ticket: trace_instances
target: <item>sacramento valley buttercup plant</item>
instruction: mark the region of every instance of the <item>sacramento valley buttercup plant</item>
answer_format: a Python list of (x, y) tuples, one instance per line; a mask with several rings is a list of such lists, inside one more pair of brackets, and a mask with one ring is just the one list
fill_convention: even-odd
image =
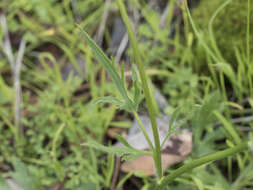
[[(143, 63), (142, 64), (139, 48), (124, 5), (123, 0), (116, 0), (119, 9), (127, 30), (129, 37), (131, 46), (134, 54), (136, 65), (138, 69), (138, 75), (132, 64), (132, 78), (134, 90), (133, 94), (130, 93), (126, 87), (124, 76), (124, 65), (121, 69), (121, 74), (118, 74), (114, 61), (109, 59), (106, 55), (96, 44), (86, 32), (79, 26), (82, 35), (95, 54), (99, 62), (100, 62), (121, 95), (121, 98), (111, 97), (110, 96), (98, 98), (95, 104), (98, 103), (103, 102), (116, 104), (119, 108), (132, 113), (136, 119), (149, 145), (150, 151), (137, 150), (129, 144), (125, 139), (118, 135), (117, 136), (118, 140), (125, 146), (120, 148), (116, 147), (107, 147), (95, 142), (91, 140), (83, 145), (117, 155), (124, 156), (124, 159), (132, 159), (142, 154), (149, 154), (153, 156), (156, 170), (156, 180), (157, 182), (156, 189), (164, 189), (166, 185), (182, 174), (190, 170), (203, 164), (209, 163), (216, 160), (222, 159), (245, 150), (247, 149), (250, 143), (248, 142), (237, 141), (238, 143), (233, 147), (204, 156), (190, 162), (177, 169), (171, 174), (164, 176), (164, 172), (162, 170), (161, 149), (157, 125), (155, 117), (155, 109), (152, 100), (152, 94), (149, 87), (148, 80)], [(137, 113), (142, 91), (144, 95), (148, 110), (149, 116), (151, 122), (154, 142), (153, 145)], [(185, 9), (191, 21), (192, 21), (186, 2), (184, 0)], [(215, 114), (219, 117), (219, 113)]]

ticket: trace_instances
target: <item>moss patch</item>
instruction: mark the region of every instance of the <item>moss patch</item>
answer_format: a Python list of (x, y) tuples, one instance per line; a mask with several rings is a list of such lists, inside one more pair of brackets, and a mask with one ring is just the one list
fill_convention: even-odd
[[(231, 62), (235, 62), (234, 59), (234, 47), (236, 46), (246, 52), (246, 38), (247, 22), (248, 0), (234, 0), (226, 6), (218, 15), (215, 20), (213, 25), (213, 29), (215, 37), (217, 44), (223, 55), (227, 60)], [(202, 0), (196, 8), (192, 12), (194, 20), (200, 29), (207, 32), (208, 23), (210, 20), (213, 14), (217, 9), (224, 1), (218, 0)], [(250, 13), (250, 26), (253, 26), (253, 2), (251, 2)], [(251, 27), (250, 45), (253, 41), (253, 32)], [(251, 46), (251, 54), (253, 52)]]

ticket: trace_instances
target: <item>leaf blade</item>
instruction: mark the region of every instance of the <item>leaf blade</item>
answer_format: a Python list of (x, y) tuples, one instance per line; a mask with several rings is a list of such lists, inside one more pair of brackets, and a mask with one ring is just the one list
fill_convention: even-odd
[(114, 67), (112, 62), (104, 53), (96, 44), (86, 32), (79, 26), (78, 26), (82, 34), (86, 41), (89, 45), (95, 54), (96, 56), (103, 66), (108, 73), (111, 79), (114, 83), (118, 89), (121, 95), (129, 105), (130, 103), (132, 107), (133, 105), (133, 104), (131, 100), (129, 98), (126, 90), (122, 84), (120, 76), (119, 76)]

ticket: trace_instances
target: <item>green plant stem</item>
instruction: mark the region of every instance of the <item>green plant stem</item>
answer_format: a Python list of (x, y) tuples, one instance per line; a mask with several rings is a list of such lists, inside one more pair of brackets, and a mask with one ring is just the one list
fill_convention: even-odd
[(122, 18), (126, 26), (127, 31), (129, 36), (130, 42), (133, 49), (134, 55), (138, 69), (143, 87), (143, 89), (148, 108), (149, 116), (151, 122), (153, 135), (155, 144), (154, 154), (153, 155), (158, 179), (161, 179), (162, 175), (161, 155), (160, 142), (157, 126), (155, 116), (155, 111), (154, 106), (152, 102), (151, 93), (148, 84), (148, 82), (144, 67), (141, 60), (140, 54), (135, 37), (134, 33), (131, 26), (130, 21), (127, 15), (125, 7), (122, 1), (123, 0), (117, 0), (118, 7), (119, 7)]
[(141, 129), (143, 134), (144, 134), (144, 136), (149, 145), (150, 148), (153, 152), (154, 148), (153, 145), (148, 135), (146, 130), (141, 121), (137, 113), (135, 112), (134, 111), (134, 115), (137, 121), (137, 122)]
[(232, 148), (228, 148), (228, 149), (222, 151), (218, 151), (214, 153), (210, 154), (209, 154), (198, 159), (192, 161), (175, 170), (174, 172), (167, 176), (162, 179), (159, 184), (156, 190), (160, 190), (164, 188), (165, 186), (171, 182), (176, 178), (186, 172), (191, 170), (192, 169), (202, 165), (205, 164), (218, 160), (228, 157), (234, 154), (238, 153), (247, 149), (248, 147), (248, 143), (246, 142), (247, 143), (242, 143)]

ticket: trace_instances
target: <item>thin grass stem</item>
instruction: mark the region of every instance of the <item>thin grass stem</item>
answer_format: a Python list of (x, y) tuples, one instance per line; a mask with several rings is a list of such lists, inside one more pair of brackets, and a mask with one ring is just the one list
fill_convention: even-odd
[(145, 138), (148, 143), (151, 150), (155, 150), (154, 149), (153, 145), (148, 135), (146, 130), (141, 121), (137, 113), (135, 112), (134, 111), (134, 115), (137, 121), (137, 122), (141, 129), (143, 133)]

